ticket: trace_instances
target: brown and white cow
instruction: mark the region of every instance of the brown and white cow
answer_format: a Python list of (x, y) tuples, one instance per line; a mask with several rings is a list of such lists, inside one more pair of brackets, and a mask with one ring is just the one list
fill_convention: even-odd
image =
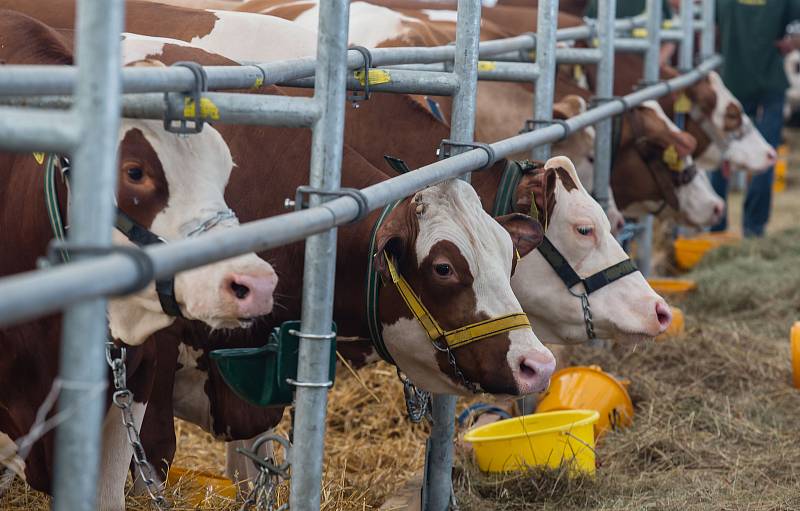
[[(120, 127), (117, 201), (120, 211), (141, 227), (171, 242), (208, 229), (225, 229), (239, 223), (222, 196), (234, 166), (230, 152), (219, 132), (209, 126), (195, 137), (186, 138), (165, 132), (160, 121), (124, 120)], [(174, 283), (175, 299), (182, 315), (217, 330), (245, 326), (271, 311), (277, 278), (272, 266), (252, 253), (179, 274)], [(0, 338), (5, 351), (13, 356), (0, 358), (0, 433), (16, 441), (27, 433), (57, 374), (61, 322), (59, 314), (0, 330)], [(47, 253), (47, 246), (53, 235), (44, 197), (44, 164), (31, 154), (0, 153), (0, 196), (3, 202), (0, 211), (0, 274), (8, 275), (35, 270), (37, 259)], [(55, 32), (29, 18), (7, 11), (0, 12), (0, 59), (9, 64), (72, 64), (72, 54)], [(139, 345), (157, 331), (176, 320), (164, 313), (152, 284), (141, 292), (110, 300), (108, 313), (111, 337), (130, 345)], [(53, 442), (51, 432), (32, 446), (23, 471), (33, 488), (49, 489)], [(135, 395), (134, 416), (141, 422), (153, 377), (152, 370), (145, 370), (129, 382)], [(126, 442), (122, 444), (123, 450), (103, 459), (103, 473), (115, 472), (124, 475), (131, 452)], [(114, 445), (126, 434), (115, 409), (104, 423), (104, 443)], [(60, 215), (68, 223), (68, 189), (64, 174), (55, 177)], [(153, 358), (152, 349), (133, 350), (128, 366), (130, 373)], [(115, 241), (125, 245), (129, 240), (115, 233)]]

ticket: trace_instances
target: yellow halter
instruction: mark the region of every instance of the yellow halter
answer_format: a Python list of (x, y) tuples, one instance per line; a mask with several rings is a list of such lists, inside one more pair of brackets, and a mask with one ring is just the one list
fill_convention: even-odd
[(448, 331), (444, 331), (411, 288), (403, 276), (399, 274), (392, 259), (384, 253), (392, 280), (410, 310), (425, 330), (434, 344), (443, 339), (448, 349), (455, 349), (486, 338), (516, 329), (531, 328), (529, 321), (525, 313), (513, 313), (471, 324), (463, 327)]

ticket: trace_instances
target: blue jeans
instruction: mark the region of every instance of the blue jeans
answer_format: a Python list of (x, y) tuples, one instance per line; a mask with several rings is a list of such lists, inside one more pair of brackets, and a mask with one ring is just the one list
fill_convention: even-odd
[[(774, 173), (774, 167), (770, 167), (766, 172), (753, 176), (748, 187), (743, 209), (743, 232), (746, 237), (763, 236), (770, 214)], [(770, 93), (759, 98), (741, 101), (744, 111), (753, 121), (756, 127), (768, 143), (776, 148), (781, 143), (781, 133), (783, 125), (783, 110), (785, 97), (783, 93)], [(711, 173), (711, 182), (715, 191), (727, 202), (728, 181), (719, 169)], [(711, 228), (712, 231), (723, 231), (727, 229), (727, 210), (725, 215), (719, 223)]]

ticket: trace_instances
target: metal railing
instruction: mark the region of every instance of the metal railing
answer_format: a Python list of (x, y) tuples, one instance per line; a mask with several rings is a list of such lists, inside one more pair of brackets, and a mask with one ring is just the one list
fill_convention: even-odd
[[(658, 64), (661, 28), (660, 0), (648, 0), (648, 15), (615, 21), (615, 0), (599, 0), (598, 20), (584, 26), (555, 30), (558, 0), (540, 0), (538, 33), (479, 43), (480, 0), (459, 0), (456, 45), (425, 48), (370, 48), (372, 66), (388, 67), (393, 83), (371, 87), (375, 91), (453, 94), (451, 138), (462, 143), (473, 141), (477, 79), (536, 82), (535, 120), (548, 120), (552, 116), (556, 62), (582, 62), (598, 64), (597, 106), (580, 115), (490, 144), (498, 159), (528, 150), (538, 159), (549, 157), (549, 145), (576, 130), (596, 125), (594, 196), (607, 207), (611, 158), (611, 117), (645, 101), (693, 84), (722, 62), (713, 52), (713, 0), (703, 0), (702, 21), (692, 27), (691, 0), (683, 0), (682, 32), (670, 28), (669, 40), (681, 40), (680, 76), (658, 83)], [(0, 104), (0, 134), (0, 148), (20, 151), (41, 150), (72, 154), (74, 160), (70, 242), (110, 246), (119, 116), (159, 119), (165, 116), (164, 92), (191, 92), (196, 86), (193, 72), (185, 68), (120, 69), (119, 33), (122, 27), (122, 0), (78, 0), (77, 68), (58, 66), (3, 66), (0, 70)], [(312, 193), (309, 208), (256, 221), (199, 237), (140, 249), (153, 265), (155, 279), (247, 252), (261, 251), (306, 239), (301, 335), (294, 441), (304, 447), (293, 460), (292, 510), (319, 509), (328, 375), (328, 341), (318, 340), (329, 333), (333, 310), (336, 228), (364, 214), (364, 204), (347, 195), (326, 202)], [(361, 89), (350, 72), (365, 66), (363, 53), (347, 49), (349, 0), (322, 0), (320, 7), (317, 57), (264, 64), (206, 67), (209, 89), (220, 90), (279, 84), (316, 87), (313, 98), (302, 98), (208, 92), (202, 94), (217, 106), (220, 122), (313, 127), (310, 185), (321, 190), (339, 189), (342, 157), (345, 89)], [(60, 380), (65, 384), (60, 407), (76, 406), (87, 387), (105, 384), (103, 349), (107, 334), (106, 299), (139, 281), (139, 266), (126, 255), (112, 253), (0, 279), (0, 327), (65, 309)], [(57, 509), (86, 510), (95, 508), (103, 399), (94, 399), (77, 418), (62, 423), (57, 438), (54, 505)], [(488, 163), (488, 152), (474, 148), (360, 190), (369, 212), (430, 185), (461, 176)], [(452, 489), (451, 479), (454, 396), (439, 396), (434, 399), (434, 422), (426, 465), (423, 509), (438, 511), (448, 508)], [(614, 48), (645, 53), (644, 88), (613, 100)], [(556, 41), (597, 38), (599, 47), (586, 50), (556, 49)], [(702, 29), (701, 62), (692, 70), (694, 30)], [(491, 70), (478, 70), (478, 60), (489, 57), (504, 59)], [(647, 40), (626, 38), (631, 29), (647, 25)], [(528, 62), (531, 49), (536, 51), (536, 63)]]

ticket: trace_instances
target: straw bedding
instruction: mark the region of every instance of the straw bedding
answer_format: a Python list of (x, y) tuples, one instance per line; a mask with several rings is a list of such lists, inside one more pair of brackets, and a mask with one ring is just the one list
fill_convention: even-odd
[[(600, 466), (595, 479), (569, 479), (557, 472), (536, 472), (498, 477), (481, 475), (463, 454), (454, 469), (456, 490), (461, 510), (514, 509), (761, 510), (800, 509), (800, 445), (797, 428), (800, 411), (800, 392), (791, 386), (788, 330), (794, 319), (800, 319), (800, 230), (794, 229), (760, 242), (745, 242), (735, 247), (725, 247), (710, 255), (690, 276), (698, 281), (699, 290), (680, 304), (687, 314), (687, 331), (680, 337), (631, 349), (617, 346), (609, 350), (581, 348), (571, 350), (573, 364), (600, 364), (604, 369), (632, 380), (630, 390), (637, 410), (632, 428), (603, 437), (597, 449)], [(382, 364), (358, 371), (364, 385), (343, 370), (331, 394), (328, 412), (323, 510), (374, 510), (421, 468), (427, 425), (411, 426), (403, 418), (402, 390), (392, 369)], [(178, 465), (220, 473), (224, 467), (224, 446), (188, 424), (178, 423)], [(0, 509), (46, 509), (48, 500), (18, 482), (0, 501)], [(168, 491), (178, 509), (191, 509), (182, 484)], [(236, 504), (217, 499), (208, 502), (209, 508), (236, 509)], [(129, 509), (147, 509), (146, 501), (128, 498)]]

